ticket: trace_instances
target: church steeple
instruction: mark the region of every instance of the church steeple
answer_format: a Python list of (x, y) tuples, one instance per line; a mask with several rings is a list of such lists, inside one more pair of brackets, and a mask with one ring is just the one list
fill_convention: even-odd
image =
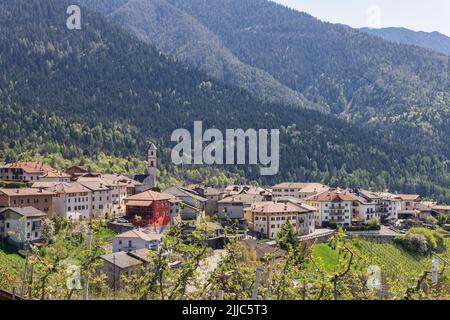
[(148, 157), (147, 172), (149, 176), (148, 179), (149, 185), (151, 188), (156, 187), (156, 178), (157, 158), (157, 149), (153, 142), (152, 144), (151, 142), (148, 152)]

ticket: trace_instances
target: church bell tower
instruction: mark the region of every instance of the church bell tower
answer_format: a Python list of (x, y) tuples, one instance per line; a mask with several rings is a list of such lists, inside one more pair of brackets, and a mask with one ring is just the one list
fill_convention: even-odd
[(151, 142), (148, 152), (148, 159), (147, 172), (149, 177), (148, 178), (149, 187), (153, 188), (156, 187), (156, 174), (157, 162), (157, 158), (156, 154), (157, 150), (156, 146), (152, 143)]

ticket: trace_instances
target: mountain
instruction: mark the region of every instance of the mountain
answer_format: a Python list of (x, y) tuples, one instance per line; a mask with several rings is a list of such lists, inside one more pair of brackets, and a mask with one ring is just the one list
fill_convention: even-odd
[(370, 28), (361, 28), (362, 31), (379, 37), (389, 41), (411, 45), (413, 45), (445, 54), (450, 56), (450, 38), (442, 33), (436, 32), (432, 32), (414, 31), (404, 28), (391, 27), (389, 28), (382, 28), (378, 29)]
[[(86, 5), (105, 14), (118, 24), (168, 52), (207, 69), (204, 57), (216, 55), (216, 49), (183, 50), (183, 43), (194, 44), (198, 41), (191, 37), (190, 26), (198, 26), (207, 39), (220, 44), (243, 64), (265, 71), (280, 83), (301, 94), (308, 100), (340, 118), (353, 123), (382, 130), (388, 134), (407, 143), (421, 146), (431, 152), (437, 152), (450, 158), (450, 146), (447, 142), (450, 131), (450, 80), (449, 57), (444, 55), (420, 48), (391, 42), (349, 27), (322, 22), (308, 14), (299, 12), (267, 0), (167, 0), (163, 1), (149, 0), (90, 0)], [(181, 23), (163, 10), (155, 10), (158, 4), (175, 9), (188, 21), (195, 21), (195, 24)], [(165, 25), (173, 29), (159, 39), (155, 34), (162, 33)], [(179, 42), (177, 37), (190, 37)]]
[(280, 129), (280, 171), (277, 176), (261, 177), (257, 166), (226, 166), (227, 171), (261, 183), (272, 183), (283, 180), (318, 181), (335, 185), (397, 190), (404, 192), (418, 192), (441, 201), (450, 201), (448, 161), (443, 158), (399, 142), (381, 133), (350, 124), (333, 116), (288, 105), (263, 103), (244, 90), (221, 82), (164, 54), (115, 25), (97, 13), (82, 9), (82, 30), (67, 30), (65, 10), (73, 1), (57, 0), (7, 0), (0, 3), (0, 66), (2, 73), (0, 80), (0, 161), (15, 161), (25, 156), (58, 155), (66, 159), (94, 159), (101, 153), (128, 160), (145, 158), (148, 140), (157, 141), (161, 151), (162, 170), (181, 171), (170, 163), (170, 136), (173, 130), (180, 128), (192, 129), (194, 120), (202, 120), (205, 128), (251, 128)]
[(262, 70), (243, 63), (235, 56), (221, 43), (220, 39), (192, 17), (163, 0), (116, 0), (112, 1), (82, 0), (77, 3), (102, 13), (121, 26), (131, 31), (141, 40), (154, 45), (160, 50), (194, 66), (206, 72), (214, 78), (245, 89), (252, 94), (258, 96), (261, 100), (269, 102), (287, 104), (303, 108), (321, 109), (321, 107), (306, 100), (300, 93), (289, 88), (273, 78), (270, 74)]

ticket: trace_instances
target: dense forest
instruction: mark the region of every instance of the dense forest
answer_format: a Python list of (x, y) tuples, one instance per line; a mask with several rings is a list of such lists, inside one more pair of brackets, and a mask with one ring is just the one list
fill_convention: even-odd
[[(227, 68), (235, 73), (241, 73), (243, 66), (256, 68), (269, 74), (280, 83), (297, 92), (308, 100), (310, 106), (319, 108), (348, 121), (383, 130), (389, 134), (408, 143), (421, 145), (429, 150), (450, 156), (450, 146), (447, 141), (450, 134), (450, 69), (448, 56), (417, 47), (390, 42), (349, 27), (322, 22), (307, 14), (292, 10), (267, 0), (141, 0), (137, 1), (117, 0), (80, 0), (86, 5), (107, 15), (117, 24), (136, 34), (139, 38), (149, 42), (181, 59), (202, 67), (213, 75), (222, 75), (225, 66), (221, 63), (224, 50), (241, 62), (237, 69)], [(241, 86), (247, 87), (255, 82), (253, 78), (247, 78), (250, 84)], [(265, 97), (273, 91), (263, 91)]]
[(370, 28), (362, 28), (361, 30), (365, 32), (379, 37), (386, 40), (405, 44), (412, 45), (424, 48), (445, 54), (450, 56), (450, 38), (442, 33), (436, 31), (432, 32), (414, 31), (405, 28), (397, 27), (390, 27), (388, 28), (382, 28), (378, 29)]
[[(23, 157), (72, 159), (93, 162), (99, 157), (126, 172), (141, 170), (149, 140), (156, 141), (161, 152), (161, 173), (180, 172), (180, 168), (173, 168), (170, 161), (170, 133), (177, 128), (191, 129), (195, 120), (202, 120), (205, 128), (277, 128), (281, 130), (281, 170), (276, 177), (259, 177), (259, 167), (243, 166), (219, 168), (231, 176), (263, 184), (285, 180), (298, 181), (319, 181), (333, 185), (348, 185), (396, 191), (417, 192), (440, 201), (450, 202), (450, 177), (446, 158), (403, 143), (385, 134), (360, 127), (326, 114), (289, 105), (263, 103), (245, 90), (221, 82), (201, 71), (177, 61), (115, 25), (96, 13), (83, 10), (83, 30), (71, 31), (66, 28), (66, 10), (70, 1), (42, 0), (9, 0), (0, 2), (0, 65), (2, 72), (0, 79), (0, 161), (16, 161)], [(204, 168), (190, 168), (190, 180), (199, 179)]]

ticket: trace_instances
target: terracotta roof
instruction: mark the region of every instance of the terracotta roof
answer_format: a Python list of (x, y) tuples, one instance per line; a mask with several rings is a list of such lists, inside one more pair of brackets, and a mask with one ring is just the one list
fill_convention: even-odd
[(103, 191), (110, 190), (107, 185), (107, 183), (101, 179), (97, 177), (89, 178), (91, 177), (80, 177), (77, 181), (78, 183), (91, 190), (96, 191)]
[(252, 212), (257, 213), (288, 213), (292, 212), (294, 213), (298, 213), (302, 212), (302, 209), (298, 206), (291, 203), (287, 203), (265, 202), (259, 202), (261, 203), (256, 203), (252, 208)]
[(63, 183), (58, 183), (52, 187), (51, 187), (47, 190), (55, 192), (57, 194), (62, 194), (79, 193), (83, 193), (90, 192), (90, 189), (87, 188), (81, 184), (76, 182), (70, 182), (72, 183), (65, 182), (61, 182)]
[(150, 207), (153, 202), (154, 201), (140, 200), (125, 200), (125, 205), (129, 206), (142, 207)]
[(8, 196), (41, 196), (46, 195), (50, 196), (54, 195), (54, 193), (50, 191), (41, 189), (31, 188), (11, 189), (2, 188), (1, 190), (0, 188), (0, 193), (2, 193)]
[(114, 238), (130, 238), (141, 239), (145, 241), (161, 240), (163, 236), (162, 234), (156, 233), (147, 233), (142, 231), (138, 229), (135, 229), (128, 231), (118, 235)]
[(148, 201), (168, 200), (172, 198), (171, 194), (157, 192), (155, 191), (149, 190), (126, 198), (125, 201), (133, 200)]
[(336, 191), (326, 191), (319, 194), (309, 197), (308, 200), (311, 200), (321, 202), (325, 202), (344, 201), (355, 201), (356, 197), (350, 194), (340, 193), (334, 192)]
[(25, 172), (31, 174), (40, 174), (44, 177), (55, 178), (70, 178), (70, 176), (64, 172), (56, 169), (44, 163), (40, 162), (19, 162), (17, 163), (9, 163), (2, 166), (2, 168), (17, 169), (21, 169)]

